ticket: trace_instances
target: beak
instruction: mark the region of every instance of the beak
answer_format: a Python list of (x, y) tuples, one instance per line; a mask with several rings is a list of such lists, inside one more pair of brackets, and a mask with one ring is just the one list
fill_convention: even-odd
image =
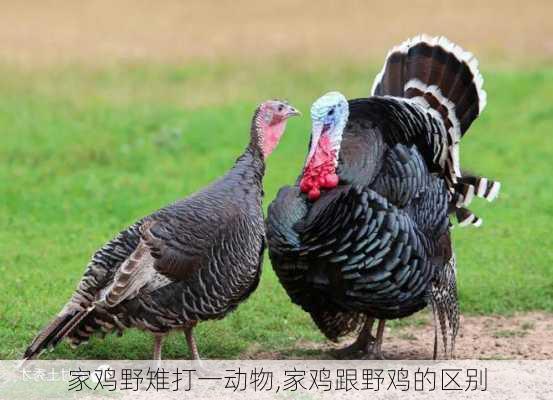
[(301, 112), (295, 108), (291, 106), (288, 106), (288, 110), (286, 114), (286, 118), (289, 118), (295, 116), (301, 116)]

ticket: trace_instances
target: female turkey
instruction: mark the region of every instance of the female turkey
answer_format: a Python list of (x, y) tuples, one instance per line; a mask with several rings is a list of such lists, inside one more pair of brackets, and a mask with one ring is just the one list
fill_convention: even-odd
[(273, 151), (284, 131), (288, 118), (300, 113), (285, 102), (271, 100), (263, 103), (256, 109), (251, 126), (251, 138), (248, 146), (227, 174), (201, 191), (165, 207), (140, 220), (123, 231), (94, 254), (75, 293), (55, 319), (38, 334), (23, 355), (27, 359), (35, 357), (46, 348), (53, 347), (65, 337), (74, 345), (87, 341), (92, 334), (101, 330), (122, 332), (124, 328), (135, 327), (152, 332), (155, 337), (154, 359), (160, 360), (162, 341), (165, 335), (173, 329), (183, 329), (193, 359), (199, 358), (192, 331), (198, 321), (222, 318), (248, 297), (258, 285), (264, 247), (264, 226), (262, 208), (262, 183), (266, 157)]
[[(315, 323), (329, 339), (334, 340), (364, 325), (353, 347), (380, 358), (385, 320), (405, 317), (423, 309), (431, 300), (442, 322), (447, 317), (454, 336), (458, 325), (453, 252), (450, 237), (449, 211), (455, 212), (462, 224), (471, 223), (478, 225), (482, 222), (465, 208), (475, 194), (492, 200), (500, 186), (483, 178), (461, 177), (459, 161), (459, 141), (484, 106), (486, 98), (475, 59), (445, 39), (419, 36), (391, 50), (382, 71), (375, 80), (372, 97), (348, 101), (338, 92), (328, 93), (314, 103), (311, 110), (313, 124), (310, 147), (303, 172), (296, 185), (282, 188), (269, 208), (267, 230), (270, 257), (275, 271), (292, 300), (310, 314)], [(380, 319), (375, 343), (371, 332), (374, 319)]]

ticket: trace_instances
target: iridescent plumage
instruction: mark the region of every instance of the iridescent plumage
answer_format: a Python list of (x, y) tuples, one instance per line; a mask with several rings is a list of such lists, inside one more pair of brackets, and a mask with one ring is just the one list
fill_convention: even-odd
[[(464, 209), (471, 199), (470, 192), (483, 181), (471, 182), (460, 175), (459, 141), (485, 104), (481, 78), (472, 59), (445, 40), (420, 36), (392, 49), (373, 87), (374, 96), (349, 101), (339, 115), (347, 115), (347, 122), (339, 133), (329, 111), (344, 103), (344, 96), (334, 92), (317, 99), (312, 108), (313, 130), (309, 155), (298, 186), (283, 187), (269, 207), (267, 235), (272, 265), (292, 300), (310, 314), (315, 323), (329, 339), (334, 340), (361, 327), (361, 333), (352, 348), (380, 357), (385, 320), (406, 317), (433, 303), (442, 329), (449, 320), (452, 343), (458, 329), (458, 316), (453, 253), (450, 236), (449, 213)], [(339, 181), (334, 185), (326, 185), (327, 164), (336, 165)], [(375, 342), (371, 332), (375, 319), (380, 319)], [(326, 132), (331, 147), (323, 141)], [(320, 152), (319, 162), (311, 161)], [(482, 187), (482, 193), (487, 194), (490, 188)]]

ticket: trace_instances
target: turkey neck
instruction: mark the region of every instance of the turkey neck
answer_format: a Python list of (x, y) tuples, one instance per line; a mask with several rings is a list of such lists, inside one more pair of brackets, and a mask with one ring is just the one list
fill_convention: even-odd
[(237, 176), (244, 185), (250, 185), (259, 188), (262, 195), (262, 181), (265, 170), (265, 156), (262, 149), (263, 135), (264, 125), (259, 107), (255, 112), (252, 119), (250, 131), (250, 141), (243, 153), (236, 161), (231, 173)]
[(248, 145), (240, 157), (236, 161), (233, 167), (228, 174), (228, 178), (236, 184), (235, 187), (245, 195), (248, 196), (253, 194), (261, 199), (263, 195), (262, 182), (265, 170), (265, 156), (262, 149), (263, 131), (263, 126), (259, 108), (253, 116), (250, 135), (251, 139)]
[(249, 185), (261, 188), (262, 186), (262, 182), (265, 170), (265, 163), (263, 155), (257, 146), (254, 146), (250, 143), (241, 156), (236, 161), (234, 166), (231, 171), (232, 175), (238, 178), (243, 185)]

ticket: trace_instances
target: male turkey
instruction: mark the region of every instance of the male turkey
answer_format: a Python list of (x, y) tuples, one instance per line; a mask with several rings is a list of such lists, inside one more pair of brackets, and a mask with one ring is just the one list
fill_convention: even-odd
[[(329, 339), (334, 340), (362, 326), (358, 339), (351, 347), (380, 358), (385, 320), (406, 317), (432, 303), (443, 330), (448, 320), (453, 343), (458, 327), (458, 318), (455, 276), (455, 262), (451, 242), (448, 212), (456, 213), (461, 225), (482, 223), (466, 207), (475, 195), (493, 200), (499, 189), (499, 183), (480, 178), (460, 176), (459, 143), (463, 135), (485, 106), (486, 98), (476, 61), (472, 56), (442, 37), (418, 36), (391, 50), (374, 84), (372, 97), (348, 101), (338, 92), (327, 93), (313, 104), (311, 142), (304, 169), (296, 185), (282, 188), (268, 209), (267, 232), (270, 258), (280, 281), (293, 301), (309, 313), (316, 324)], [(371, 332), (375, 319), (380, 319), (375, 342)]]
[(74, 346), (86, 341), (96, 332), (122, 331), (129, 327), (136, 327), (153, 333), (155, 337), (154, 359), (160, 360), (163, 337), (172, 329), (183, 329), (193, 359), (200, 359), (192, 332), (198, 321), (221, 318), (234, 309), (254, 291), (259, 282), (264, 246), (264, 225), (262, 209), (262, 180), (265, 168), (265, 158), (273, 151), (285, 129), (287, 118), (300, 113), (285, 102), (271, 100), (263, 103), (256, 109), (251, 126), (251, 139), (246, 149), (226, 175), (200, 191), (161, 209), (131, 225), (97, 251), (88, 265), (75, 293), (54, 320), (39, 333), (24, 353), (24, 359), (34, 358), (46, 348), (52, 347), (66, 337)]

